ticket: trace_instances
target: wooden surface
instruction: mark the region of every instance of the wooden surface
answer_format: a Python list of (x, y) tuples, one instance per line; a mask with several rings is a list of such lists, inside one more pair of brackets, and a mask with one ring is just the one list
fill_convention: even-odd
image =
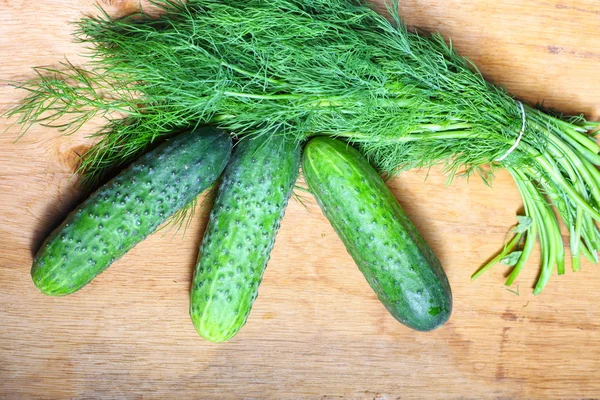
[[(600, 398), (600, 272), (596, 266), (585, 263), (581, 272), (554, 278), (539, 298), (530, 294), (539, 261), (535, 256), (518, 281), (518, 295), (503, 287), (504, 268), (498, 268), (473, 283), (469, 278), (473, 271), (499, 248), (522, 203), (507, 174), (499, 174), (491, 189), (474, 179), (469, 183), (459, 179), (448, 188), (439, 172), (407, 172), (391, 183), (393, 191), (444, 264), (454, 291), (454, 312), (448, 325), (431, 333), (416, 333), (395, 322), (377, 300), (316, 205), (308, 198), (309, 209), (291, 201), (257, 300), (246, 327), (230, 343), (210, 344), (197, 336), (188, 316), (188, 289), (204, 220), (195, 220), (184, 238), (181, 233), (158, 233), (147, 239), (81, 291), (67, 298), (46, 298), (33, 286), (29, 273), (32, 254), (48, 231), (82, 198), (71, 177), (77, 155), (92, 143), (85, 137), (95, 129), (90, 125), (74, 136), (66, 137), (37, 126), (17, 142), (14, 130), (0, 135), (0, 398), (363, 398), (367, 399), (476, 398)], [(593, 119), (600, 119), (600, 3), (594, 0), (493, 0), (402, 0), (401, 10), (409, 23), (441, 31), (490, 78), (529, 102), (542, 101), (565, 112), (584, 112)], [(78, 63), (83, 49), (70, 43), (71, 21), (94, 9), (92, 0), (0, 0), (0, 110), (5, 110), (22, 95), (7, 85), (5, 80), (31, 77), (30, 66), (54, 64), (65, 56)], [(8, 123), (1, 120), (0, 132)]]

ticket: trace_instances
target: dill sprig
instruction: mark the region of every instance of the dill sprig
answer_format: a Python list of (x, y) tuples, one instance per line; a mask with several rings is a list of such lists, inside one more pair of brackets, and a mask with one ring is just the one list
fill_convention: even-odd
[[(514, 267), (507, 283), (512, 283), (528, 258), (537, 239), (541, 242), (542, 271), (534, 292), (540, 293), (554, 269), (564, 273), (564, 250), (558, 220), (550, 206), (554, 206), (569, 230), (573, 269), (579, 269), (581, 253), (596, 262), (600, 238), (595, 222), (600, 221), (600, 198), (599, 147), (588, 132), (598, 126), (580, 117), (566, 117), (522, 106), (506, 91), (487, 82), (472, 63), (460, 56), (440, 35), (409, 31), (401, 20), (396, 7), (390, 7), (388, 20), (366, 4), (349, 0), (189, 0), (185, 4), (177, 1), (156, 1), (165, 11), (159, 19), (140, 14), (114, 20), (105, 14), (80, 20), (74, 39), (88, 47), (90, 60), (85, 69), (66, 63), (61, 70), (38, 69), (37, 78), (20, 86), (30, 94), (8, 114), (17, 116), (24, 129), (35, 122), (72, 132), (96, 115), (109, 119), (107, 125), (97, 133), (100, 140), (84, 158), (80, 170), (89, 181), (99, 178), (110, 168), (127, 163), (160, 137), (194, 125), (212, 123), (239, 136), (283, 134), (299, 142), (317, 134), (342, 138), (357, 146), (381, 172), (392, 174), (408, 169), (443, 165), (451, 180), (457, 174), (477, 173), (488, 182), (497, 168), (507, 168), (518, 185), (530, 223), (522, 227), (495, 260), (508, 260)], [(518, 147), (499, 162), (524, 128), (521, 113), (525, 112), (525, 133)]]

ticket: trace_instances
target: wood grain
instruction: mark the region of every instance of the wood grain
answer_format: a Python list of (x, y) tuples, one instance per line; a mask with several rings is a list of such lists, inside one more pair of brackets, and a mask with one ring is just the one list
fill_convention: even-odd
[[(205, 220), (197, 218), (186, 234), (162, 231), (150, 237), (81, 291), (67, 298), (46, 298), (32, 285), (29, 274), (32, 254), (43, 238), (83, 196), (71, 177), (77, 153), (92, 143), (86, 137), (94, 129), (93, 125), (70, 137), (36, 126), (17, 142), (14, 129), (0, 135), (0, 398), (360, 398), (371, 399), (474, 398), (600, 398), (600, 273), (597, 266), (584, 264), (581, 272), (553, 278), (541, 297), (531, 295), (538, 259), (534, 257), (518, 281), (519, 296), (503, 287), (504, 270), (499, 268), (471, 283), (470, 274), (498, 248), (522, 203), (508, 175), (500, 172), (491, 189), (475, 179), (468, 183), (459, 179), (448, 188), (440, 171), (403, 173), (390, 186), (444, 264), (453, 288), (455, 304), (452, 320), (442, 329), (426, 334), (413, 332), (394, 321), (377, 300), (314, 202), (307, 196), (308, 209), (293, 201), (285, 216), (259, 296), (247, 325), (231, 342), (215, 345), (198, 338), (188, 316), (188, 288)], [(600, 4), (594, 0), (462, 1), (401, 0), (401, 11), (409, 23), (444, 33), (463, 54), (474, 60), (486, 76), (529, 102), (539, 101), (568, 113), (581, 112), (600, 119)], [(82, 48), (70, 43), (71, 21), (93, 10), (93, 1), (77, 0), (0, 0), (0, 110), (4, 110), (22, 96), (5, 82), (31, 76), (30, 66), (54, 64), (65, 56), (80, 63)], [(111, 12), (123, 12), (132, 2), (112, 1)], [(1, 120), (0, 132), (9, 124)]]

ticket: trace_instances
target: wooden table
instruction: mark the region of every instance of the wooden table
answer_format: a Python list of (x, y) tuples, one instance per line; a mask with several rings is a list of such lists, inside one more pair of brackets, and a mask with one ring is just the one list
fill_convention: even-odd
[[(71, 175), (78, 156), (93, 142), (85, 137), (95, 129), (90, 125), (69, 138), (37, 125), (17, 142), (14, 129), (0, 135), (0, 398), (363, 398), (367, 399), (476, 398), (600, 398), (600, 270), (585, 262), (581, 272), (553, 278), (541, 297), (530, 294), (539, 259), (534, 256), (511, 292), (503, 286), (504, 268), (497, 268), (473, 283), (469, 275), (500, 247), (522, 204), (508, 174), (499, 173), (491, 189), (475, 178), (469, 183), (459, 179), (448, 188), (438, 170), (433, 170), (425, 182), (425, 172), (404, 172), (390, 187), (442, 261), (452, 285), (455, 299), (453, 317), (445, 327), (430, 333), (415, 333), (393, 320), (378, 301), (313, 200), (308, 198), (308, 210), (293, 200), (288, 209), (254, 309), (245, 328), (230, 342), (214, 345), (197, 336), (188, 316), (188, 288), (205, 219), (195, 219), (184, 238), (181, 232), (161, 232), (150, 237), (81, 291), (67, 298), (48, 298), (35, 289), (29, 275), (32, 254), (46, 234), (83, 197)], [(600, 3), (592, 0), (465, 1), (402, 0), (402, 13), (410, 24), (441, 31), (492, 80), (529, 102), (542, 101), (565, 112), (585, 112), (590, 119), (600, 119)], [(54, 64), (65, 56), (80, 63), (82, 48), (70, 43), (71, 21), (94, 9), (92, 0), (0, 0), (0, 109), (5, 110), (23, 94), (8, 86), (5, 80), (31, 77), (30, 66)], [(112, 12), (128, 5), (112, 4)], [(0, 130), (4, 130), (8, 121), (1, 120)]]

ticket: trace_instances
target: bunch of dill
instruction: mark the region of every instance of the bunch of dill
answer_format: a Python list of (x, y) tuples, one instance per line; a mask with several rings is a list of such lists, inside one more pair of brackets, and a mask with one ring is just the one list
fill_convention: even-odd
[(513, 237), (496, 258), (476, 275), (500, 260), (515, 267), (507, 283), (512, 283), (540, 238), (543, 268), (534, 292), (540, 293), (556, 266), (559, 274), (564, 272), (564, 248), (553, 204), (570, 231), (573, 269), (578, 269), (580, 253), (597, 262), (600, 234), (594, 221), (600, 221), (600, 164), (599, 147), (588, 132), (598, 126), (580, 117), (561, 118), (524, 106), (502, 89), (486, 82), (473, 64), (458, 55), (441, 36), (408, 31), (393, 6), (388, 20), (365, 4), (349, 0), (188, 0), (186, 4), (176, 1), (157, 1), (164, 13), (158, 20), (141, 14), (115, 20), (106, 15), (79, 20), (76, 40), (88, 46), (90, 60), (85, 69), (66, 63), (59, 69), (37, 68), (38, 78), (19, 86), (30, 93), (9, 115), (17, 115), (24, 128), (36, 122), (72, 133), (94, 116), (105, 116), (109, 123), (97, 134), (101, 139), (84, 158), (80, 170), (89, 181), (99, 178), (110, 168), (124, 164), (144, 151), (157, 138), (197, 124), (213, 123), (240, 136), (282, 134), (299, 141), (318, 134), (343, 138), (357, 146), (382, 173), (443, 164), (450, 177), (477, 172), (487, 181), (496, 168), (507, 168), (517, 183), (526, 209)]

